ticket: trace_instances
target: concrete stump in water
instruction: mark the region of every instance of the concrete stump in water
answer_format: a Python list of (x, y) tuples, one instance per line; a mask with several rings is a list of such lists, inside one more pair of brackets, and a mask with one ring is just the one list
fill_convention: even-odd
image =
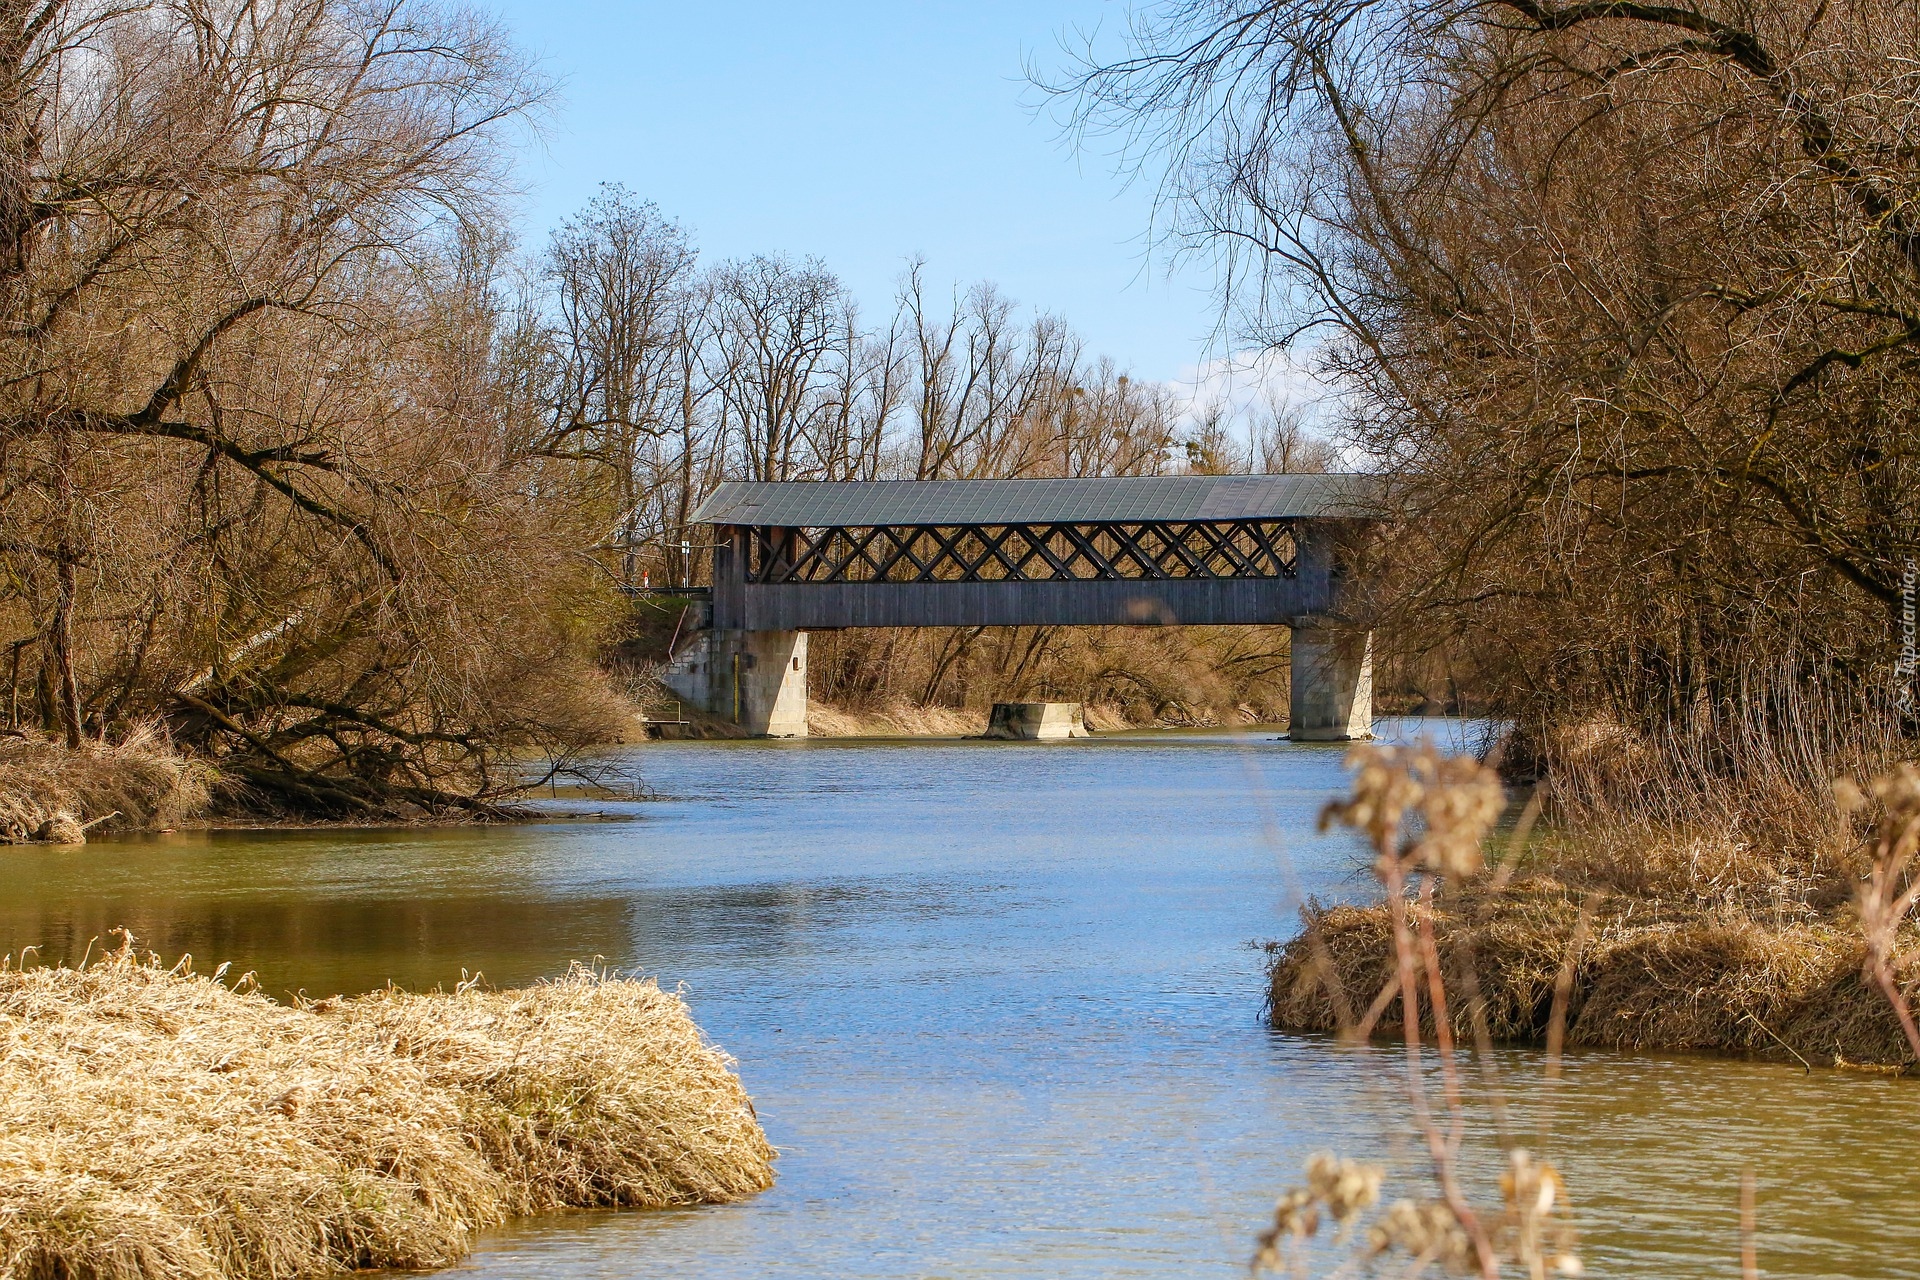
[(1085, 725), (1082, 703), (1023, 702), (1019, 703), (996, 703), (992, 709), (989, 726), (983, 737), (996, 739), (1041, 741), (1091, 737)]

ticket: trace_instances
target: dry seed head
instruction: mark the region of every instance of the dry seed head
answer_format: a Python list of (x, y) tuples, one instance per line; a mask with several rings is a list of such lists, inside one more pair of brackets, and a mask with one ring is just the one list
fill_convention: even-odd
[(1868, 797), (1852, 779), (1840, 778), (1833, 781), (1832, 788), (1836, 804), (1842, 814), (1850, 816), (1866, 808), (1869, 802)]
[(1319, 1221), (1318, 1208), (1310, 1191), (1291, 1187), (1277, 1201), (1274, 1213), (1274, 1231), (1276, 1236), (1282, 1235), (1300, 1238), (1311, 1236), (1317, 1232)]
[(1444, 1202), (1433, 1200), (1418, 1202), (1400, 1200), (1389, 1206), (1369, 1235), (1371, 1251), (1375, 1256), (1397, 1250), (1413, 1258), (1434, 1261), (1451, 1274), (1464, 1274), (1475, 1268), (1476, 1258), (1472, 1243), (1451, 1210)]
[(1478, 873), (1483, 867), (1482, 845), (1486, 835), (1499, 816), (1505, 800), (1496, 772), (1468, 756), (1440, 757), (1428, 747), (1415, 765), (1432, 777), (1422, 796), (1421, 808), (1428, 829), (1414, 849), (1422, 864), (1443, 875), (1466, 876)]
[(1496, 773), (1469, 756), (1444, 757), (1430, 746), (1403, 748), (1362, 745), (1351, 750), (1346, 763), (1355, 770), (1349, 801), (1327, 805), (1319, 821), (1323, 830), (1337, 822), (1363, 832), (1383, 860), (1397, 857), (1400, 832), (1409, 810), (1419, 810), (1426, 829), (1408, 852), (1421, 866), (1444, 875), (1469, 876), (1483, 869), (1482, 842), (1503, 808), (1504, 795)]
[(1510, 1154), (1510, 1167), (1500, 1178), (1501, 1191), (1509, 1209), (1524, 1215), (1543, 1215), (1550, 1213), (1563, 1184), (1556, 1170), (1546, 1162), (1534, 1162), (1527, 1150), (1515, 1148)]
[(1871, 784), (1873, 794), (1885, 811), (1888, 819), (1901, 826), (1920, 818), (1920, 769), (1912, 763), (1902, 763), (1890, 772), (1874, 779)]
[(1336, 823), (1360, 830), (1383, 856), (1394, 849), (1406, 810), (1418, 802), (1422, 788), (1403, 763), (1401, 749), (1362, 744), (1349, 751), (1345, 763), (1355, 771), (1348, 803), (1330, 803), (1323, 811), (1319, 822), (1322, 830)]
[(1916, 844), (1920, 844), (1920, 768), (1911, 763), (1902, 763), (1891, 771), (1872, 780), (1868, 786), (1882, 809), (1877, 831), (1880, 858), (1904, 859), (1913, 856)]
[(1325, 1206), (1330, 1215), (1343, 1226), (1376, 1202), (1385, 1172), (1378, 1166), (1364, 1164), (1322, 1152), (1309, 1157), (1306, 1168), (1308, 1191)]
[(1534, 1160), (1526, 1150), (1517, 1148), (1510, 1152), (1508, 1170), (1500, 1177), (1500, 1188), (1506, 1208), (1501, 1236), (1504, 1248), (1533, 1276), (1543, 1276), (1548, 1269), (1563, 1275), (1579, 1275), (1583, 1267), (1574, 1252), (1574, 1233), (1571, 1224), (1554, 1212), (1564, 1200), (1564, 1182), (1550, 1163)]
[(1257, 1236), (1258, 1249), (1251, 1263), (1251, 1270), (1256, 1274), (1264, 1270), (1279, 1270), (1284, 1264), (1282, 1243), (1301, 1241), (1316, 1234), (1319, 1223), (1319, 1209), (1311, 1192), (1297, 1188), (1290, 1188), (1277, 1200), (1271, 1228)]

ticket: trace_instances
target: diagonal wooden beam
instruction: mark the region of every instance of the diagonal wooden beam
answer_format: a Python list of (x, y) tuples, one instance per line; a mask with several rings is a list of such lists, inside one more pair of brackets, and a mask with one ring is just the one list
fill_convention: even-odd
[(776, 558), (770, 529), (755, 529), (755, 541), (760, 559), (756, 581), (775, 583), (810, 580), (808, 576), (821, 548), (821, 541), (814, 539), (806, 529), (792, 529), (794, 555), (788, 563), (782, 566)]
[(1042, 525), (1039, 539), (1032, 544), (1053, 571), (1054, 578), (1061, 580), (1075, 580), (1076, 576), (1071, 564), (1079, 555), (1069, 547), (1069, 557), (1063, 560), (1053, 549), (1052, 540), (1057, 535), (1063, 535), (1063, 525)]
[(871, 571), (876, 566), (874, 560), (866, 554), (866, 549), (880, 533), (880, 527), (867, 529), (864, 536), (856, 538), (850, 530), (842, 528), (836, 531), (847, 550), (834, 562), (826, 581), (833, 582), (848, 582), (857, 580), (845, 576), (856, 561), (865, 563)]
[(1217, 557), (1228, 561), (1229, 572), (1211, 572), (1210, 577), (1257, 577), (1270, 576), (1257, 561), (1240, 548), (1236, 540), (1246, 532), (1244, 521), (1207, 522), (1196, 527), (1196, 532), (1210, 544), (1209, 561)]
[[(1146, 525), (1131, 526), (1137, 532), (1129, 533), (1128, 527), (1118, 524), (1102, 525), (1102, 531), (1113, 540), (1119, 552), (1114, 558), (1117, 572), (1119, 556), (1123, 554), (1132, 559), (1140, 572), (1139, 576), (1149, 579), (1160, 579), (1170, 577), (1163, 567), (1139, 545), (1138, 535), (1151, 527)], [(1125, 578), (1132, 575), (1118, 574)]]
[[(1297, 564), (1297, 542), (1291, 522), (1248, 521), (1247, 526), (1248, 533), (1270, 560), (1273, 569), (1266, 576), (1291, 577), (1295, 575)], [(1283, 552), (1278, 545), (1281, 539), (1285, 540), (1291, 552)]]
[(1050, 577), (1030, 577), (1027, 572), (1027, 565), (1037, 558), (1045, 562), (1048, 558), (1043, 555), (1041, 543), (1030, 525), (1010, 526), (1017, 530), (1025, 546), (1025, 550), (1018, 556), (1015, 565), (1015, 576), (1020, 581), (1050, 581)]
[(1187, 543), (1196, 530), (1204, 531), (1204, 525), (1168, 523), (1154, 527), (1163, 544), (1163, 550), (1160, 559), (1164, 569), (1166, 553), (1170, 552), (1186, 569), (1185, 577), (1204, 578), (1220, 576), (1212, 572), (1206, 556), (1195, 556)]
[(990, 533), (990, 527), (982, 526), (976, 529), (976, 535), (980, 538), (985, 550), (976, 565), (976, 571), (990, 557), (998, 561), (1005, 571), (1008, 579), (1018, 580), (1019, 570), (1003, 550), (1003, 544), (1013, 532), (1013, 526), (1000, 526), (997, 534)]
[(838, 569), (841, 546), (845, 539), (845, 530), (837, 527), (822, 528), (813, 543), (811, 556), (812, 562), (808, 581), (821, 582), (834, 582)]
[(876, 567), (874, 581), (888, 581), (892, 571), (903, 560), (910, 560), (917, 565), (909, 551), (909, 545), (915, 535), (911, 530), (904, 540), (899, 531), (890, 527), (880, 529), (881, 536), (892, 544), (892, 550), (886, 554)]
[(1105, 579), (1118, 579), (1123, 577), (1108, 558), (1100, 551), (1092, 540), (1105, 526), (1087, 526), (1085, 531), (1081, 526), (1062, 525), (1057, 527), (1064, 535), (1079, 555), (1086, 559), (1095, 570), (1094, 577)]

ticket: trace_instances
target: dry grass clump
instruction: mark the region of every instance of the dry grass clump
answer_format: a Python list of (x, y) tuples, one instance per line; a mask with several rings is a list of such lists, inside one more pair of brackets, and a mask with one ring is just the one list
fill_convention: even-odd
[(89, 829), (128, 830), (170, 827), (204, 812), (210, 802), (211, 769), (173, 753), (153, 734), (141, 732), (116, 743), (89, 743), (76, 750), (41, 738), (14, 736), (0, 738), (0, 844), (33, 842), (81, 843)]
[[(1693, 905), (1612, 897), (1598, 900), (1584, 927), (1580, 918), (1589, 898), (1557, 882), (1539, 878), (1519, 881), (1497, 896), (1455, 890), (1439, 894), (1432, 924), (1448, 988), (1457, 993), (1449, 1013), (1456, 1036), (1471, 1037), (1476, 1016), (1494, 1039), (1538, 1043), (1550, 1037), (1559, 986), (1566, 1044), (1613, 1048), (1732, 1051), (1814, 1061), (1901, 1064), (1911, 1058), (1899, 1024), (1885, 997), (1860, 977), (1865, 950), (1858, 928), (1829, 920), (1772, 922), (1732, 909), (1701, 911)], [(1345, 1029), (1325, 973), (1330, 969), (1356, 1013), (1393, 980), (1392, 926), (1386, 906), (1312, 906), (1307, 911), (1307, 931), (1274, 951), (1270, 974), (1270, 1018), (1277, 1028), (1324, 1031)], [(1432, 1005), (1422, 1002), (1423, 1025), (1432, 1030)]]
[[(1435, 912), (1436, 936), (1445, 972), (1457, 990), (1470, 971), (1477, 982), (1488, 1029), (1496, 1039), (1529, 1039), (1542, 1034), (1564, 953), (1578, 916), (1578, 907), (1557, 894), (1517, 892), (1507, 911), (1486, 919), (1464, 919), (1446, 909)], [(1392, 922), (1385, 904), (1360, 906), (1307, 904), (1307, 929), (1288, 943), (1271, 947), (1269, 1015), (1275, 1027), (1299, 1030), (1343, 1030), (1396, 980)], [(1470, 1036), (1468, 1003), (1460, 999), (1451, 1009), (1457, 1035)], [(1422, 1003), (1423, 1025), (1432, 1030), (1432, 1006)], [(1343, 1002), (1350, 1016), (1341, 1016)]]
[(902, 701), (868, 709), (852, 710), (810, 700), (807, 711), (809, 734), (819, 737), (960, 737), (984, 733), (988, 718), (985, 710), (935, 705), (921, 705)]
[[(1863, 787), (1842, 782), (1839, 804), (1794, 792), (1784, 768), (1766, 785), (1726, 793), (1726, 804), (1765, 807), (1793, 817), (1764, 837), (1732, 811), (1691, 809), (1692, 820), (1679, 821), (1688, 784), (1665, 794), (1627, 766), (1644, 755), (1607, 726), (1585, 726), (1567, 739), (1609, 762), (1589, 773), (1648, 782), (1650, 799), (1598, 803), (1596, 788), (1553, 788), (1557, 830), (1530, 842), (1519, 832), (1495, 872), (1469, 864), (1421, 885), (1420, 921), (1452, 999), (1446, 1014), (1454, 1035), (1640, 1049), (1706, 1049), (1821, 1061), (1904, 1066), (1920, 1059), (1920, 1033), (1908, 1009), (1908, 994), (1920, 976), (1920, 937), (1910, 916), (1920, 892), (1920, 769), (1904, 765)], [(1367, 907), (1307, 905), (1305, 933), (1272, 951), (1269, 1013), (1276, 1027), (1370, 1033), (1398, 985), (1393, 903)], [(1357, 753), (1356, 796), (1368, 791), (1367, 770), (1393, 772), (1392, 763)], [(1433, 1001), (1421, 993), (1421, 1025), (1434, 1031)], [(1403, 836), (1371, 830), (1374, 844)], [(1574, 754), (1563, 740), (1557, 747), (1563, 765)]]
[(135, 953), (130, 944), (85, 968), (0, 968), (0, 1275), (8, 1280), (299, 1277), (353, 1268), (447, 1266), (470, 1249), (475, 1232), (516, 1213), (570, 1206), (669, 1206), (738, 1199), (770, 1186), (772, 1154), (728, 1057), (703, 1041), (683, 1002), (654, 985), (575, 967), (566, 977), (514, 992), (383, 993), (285, 1008), (256, 993)]

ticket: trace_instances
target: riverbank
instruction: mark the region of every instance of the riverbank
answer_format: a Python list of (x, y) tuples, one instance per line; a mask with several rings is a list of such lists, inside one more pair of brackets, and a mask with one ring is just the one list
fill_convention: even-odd
[(88, 834), (170, 828), (206, 815), (212, 802), (213, 770), (169, 751), (153, 738), (141, 734), (118, 744), (90, 743), (74, 750), (50, 741), (17, 735), (0, 737), (0, 844), (42, 843), (83, 844)]
[[(988, 727), (992, 707), (927, 705), (906, 702), (850, 707), (810, 698), (807, 716), (809, 737), (829, 739), (904, 738), (945, 739), (982, 736)], [(1085, 725), (1096, 732), (1210, 728), (1229, 723), (1237, 727), (1273, 724), (1272, 718), (1251, 707), (1234, 708), (1225, 722), (1218, 714), (1204, 710), (1181, 708), (1175, 714), (1131, 718), (1124, 708), (1108, 704), (1086, 704)], [(687, 737), (712, 739), (748, 737), (724, 717), (706, 715), (676, 704), (679, 714), (687, 718)]]
[[(1499, 891), (1446, 887), (1435, 900), (1434, 935), (1450, 995), (1449, 1020), (1462, 1043), (1478, 1037), (1472, 992), (1478, 989), (1486, 1034), (1503, 1043), (1544, 1044), (1558, 1019), (1569, 1047), (1735, 1053), (1821, 1066), (1911, 1069), (1912, 1055), (1885, 994), (1861, 979), (1866, 949), (1857, 918), (1845, 899), (1820, 909), (1784, 896), (1764, 905), (1735, 894), (1672, 895), (1601, 890), (1539, 873), (1520, 876)], [(1277, 1029), (1338, 1033), (1347, 1019), (1361, 1017), (1393, 977), (1392, 931), (1387, 906), (1309, 904), (1302, 933), (1269, 951), (1269, 1017)], [(1396, 1032), (1403, 1016), (1395, 1003), (1377, 1025)], [(1432, 1030), (1432, 1007), (1422, 1002), (1423, 1024)], [(1911, 954), (1903, 976), (1914, 976)]]
[(773, 1153), (727, 1056), (705, 1042), (681, 1000), (654, 985), (575, 967), (566, 977), (514, 991), (381, 992), (281, 1006), (253, 989), (165, 965), (126, 946), (82, 968), (0, 969), (0, 1242), (9, 1274), (155, 1280), (312, 1276), (351, 1269), (444, 1267), (468, 1253), (478, 1231), (513, 1217), (570, 1207), (687, 1205), (738, 1200), (771, 1186)]

